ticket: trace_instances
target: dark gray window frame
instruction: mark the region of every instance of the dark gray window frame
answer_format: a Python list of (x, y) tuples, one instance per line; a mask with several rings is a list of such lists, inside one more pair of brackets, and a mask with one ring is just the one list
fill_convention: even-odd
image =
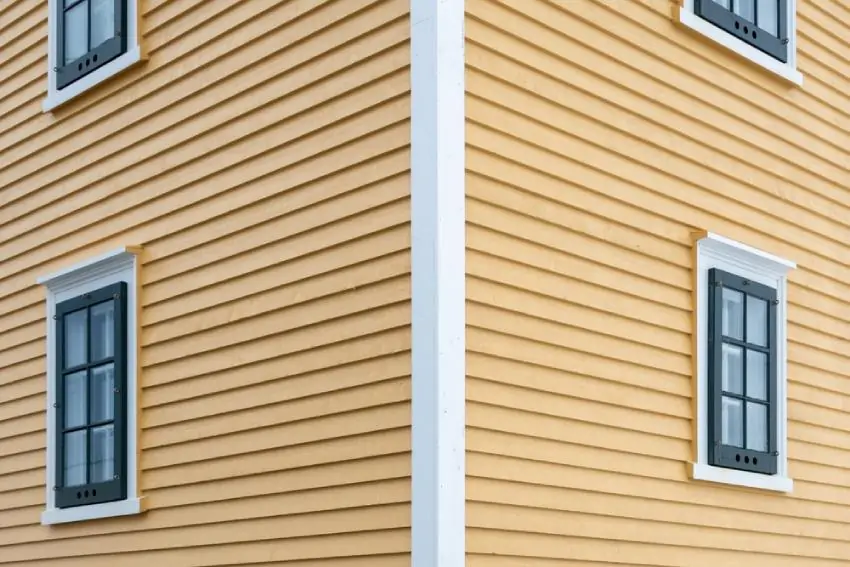
[[(708, 323), (708, 353), (709, 425), (708, 432), (709, 452), (709, 464), (726, 468), (772, 475), (777, 473), (778, 402), (777, 397), (777, 334), (778, 328), (777, 311), (778, 301), (775, 289), (724, 271), (714, 268), (709, 270)], [(725, 342), (768, 354), (768, 451), (762, 452), (722, 444), (722, 396), (731, 394), (722, 392), (722, 345)], [(767, 348), (722, 336), (722, 292), (724, 287), (738, 291), (746, 295), (766, 300), (768, 304), (768, 339)], [(744, 384), (746, 384), (746, 363), (743, 364)], [(746, 436), (746, 413), (744, 413), (744, 431)], [(737, 398), (747, 400), (746, 396), (732, 395)], [(744, 309), (744, 326), (746, 329), (746, 309)]]
[[(127, 422), (126, 393), (127, 371), (127, 283), (119, 282), (97, 290), (57, 304), (56, 309), (56, 364), (57, 368), (56, 383), (56, 469), (55, 502), (58, 509), (122, 500), (126, 499), (127, 487)], [(64, 376), (85, 369), (89, 372), (91, 368), (110, 362), (114, 363), (114, 448), (114, 477), (111, 481), (68, 487), (64, 486), (64, 434), (72, 430), (89, 429), (100, 424), (92, 424), (88, 418), (85, 427), (64, 428)], [(114, 356), (96, 361), (90, 360), (85, 364), (69, 368), (65, 368), (64, 355), (65, 350), (64, 315), (108, 301), (114, 301)], [(90, 342), (91, 332), (89, 327), (87, 346), (90, 352), (91, 346)], [(87, 432), (87, 455), (90, 450), (90, 436)], [(87, 387), (87, 397), (91, 390)]]
[[(127, 51), (127, 41), (126, 36), (127, 0), (114, 0), (115, 24), (116, 35), (70, 63), (65, 64), (64, 42), (65, 32), (65, 12), (84, 0), (76, 0), (65, 7), (65, 0), (56, 0), (57, 8), (56, 68), (56, 86), (60, 90), (115, 59)], [(89, 27), (88, 25), (89, 42), (91, 33), (91, 0), (89, 0), (88, 9)]]
[(789, 28), (787, 4), (788, 0), (778, 0), (778, 38), (759, 28), (755, 24), (739, 16), (732, 11), (711, 0), (695, 0), (695, 13), (700, 17), (776, 59), (784, 63), (788, 63)]

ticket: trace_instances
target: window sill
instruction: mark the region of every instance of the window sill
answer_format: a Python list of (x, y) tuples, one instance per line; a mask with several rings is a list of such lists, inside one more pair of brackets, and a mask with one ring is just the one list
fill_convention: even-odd
[(83, 77), (61, 90), (56, 90), (50, 87), (47, 96), (43, 102), (42, 107), (44, 112), (49, 112), (53, 110), (110, 78), (137, 64), (143, 59), (140, 46), (136, 46), (119, 57), (93, 72)]
[(777, 492), (788, 493), (793, 492), (793, 480), (787, 477), (775, 475), (765, 475), (695, 463), (689, 463), (688, 466), (690, 478), (697, 480)]
[(803, 75), (789, 64), (779, 61), (724, 31), (684, 8), (679, 8), (679, 22), (688, 28), (727, 48), (748, 60), (756, 64), (775, 75), (797, 86), (802, 86), (803, 80)]
[(143, 510), (141, 497), (126, 500), (72, 508), (50, 509), (43, 511), (41, 515), (41, 525), (51, 525), (92, 520), (140, 514)]

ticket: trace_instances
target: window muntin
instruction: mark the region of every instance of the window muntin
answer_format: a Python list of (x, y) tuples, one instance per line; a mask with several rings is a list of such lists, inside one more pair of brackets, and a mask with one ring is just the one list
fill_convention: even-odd
[(784, 63), (788, 62), (789, 27), (787, 20), (787, 0), (695, 0), (694, 8), (697, 15), (736, 37)]
[(709, 271), (708, 367), (709, 387), (709, 463), (717, 466), (767, 474), (777, 474), (777, 337), (776, 290), (764, 285), (712, 267)]
[(57, 367), (56, 440), (56, 507), (63, 508), (126, 499), (126, 333), (126, 283), (119, 282), (58, 304), (56, 308), (56, 363)]
[(57, 89), (61, 89), (118, 57), (127, 51), (126, 30), (126, 0), (57, 0), (58, 22), (56, 80)]

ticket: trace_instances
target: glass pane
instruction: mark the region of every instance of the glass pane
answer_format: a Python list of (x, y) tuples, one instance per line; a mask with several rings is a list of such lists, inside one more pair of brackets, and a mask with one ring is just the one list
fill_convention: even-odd
[(752, 450), (766, 452), (768, 448), (767, 443), (767, 433), (768, 429), (767, 418), (767, 406), (757, 403), (747, 402), (747, 439), (746, 448)]
[(105, 425), (107, 426), (98, 427), (91, 429), (91, 449), (90, 474), (91, 482), (104, 482), (113, 479), (114, 473), (114, 425)]
[(743, 394), (743, 349), (736, 346), (724, 343), (722, 346), (722, 389), (727, 392), (739, 394)]
[(87, 362), (87, 319), (86, 310), (81, 310), (65, 315), (64, 320), (64, 368), (74, 367)]
[(743, 341), (743, 293), (726, 288), (722, 289), (722, 335)]
[(91, 335), (92, 362), (113, 356), (114, 352), (114, 302), (110, 301), (96, 305), (91, 308)]
[(755, 22), (755, 0), (734, 0), (734, 12), (743, 18), (752, 22)]
[(84, 370), (65, 376), (64, 382), (64, 424), (65, 428), (78, 427), (87, 423), (87, 372)]
[(86, 465), (87, 461), (86, 434), (86, 430), (83, 430), (70, 433), (64, 435), (64, 486), (76, 486), (86, 484)]
[(743, 403), (741, 400), (723, 396), (722, 401), (722, 444), (732, 446), (743, 447)]
[(68, 10), (64, 15), (65, 22), (64, 33), (64, 53), (65, 65), (84, 55), (88, 52), (88, 2), (84, 1)]
[(757, 24), (759, 28), (777, 37), (778, 37), (778, 0), (757, 0)]
[(768, 362), (766, 354), (757, 351), (747, 350), (747, 364), (746, 395), (750, 397), (765, 400), (767, 399), (767, 374), (768, 370), (767, 366)]
[(94, 423), (113, 419), (114, 413), (114, 378), (113, 365), (112, 363), (92, 369), (91, 386), (91, 422)]
[(748, 296), (746, 301), (747, 305), (746, 341), (760, 346), (767, 346), (768, 332), (768, 307), (767, 302), (756, 297)]
[(113, 37), (115, 33), (115, 16), (114, 12), (115, 0), (91, 0), (91, 47), (95, 48), (105, 41)]
[(731, 0), (712, 0), (716, 3), (719, 4), (728, 10), (729, 9), (731, 9), (730, 2), (731, 4)]

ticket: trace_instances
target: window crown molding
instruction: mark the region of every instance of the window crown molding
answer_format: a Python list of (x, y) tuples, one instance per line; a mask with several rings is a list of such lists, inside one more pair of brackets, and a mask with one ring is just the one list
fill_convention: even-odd
[(125, 246), (99, 255), (37, 278), (36, 283), (45, 286), (54, 292), (58, 292), (75, 287), (89, 281), (126, 268), (135, 261), (136, 257), (141, 253), (142, 248), (138, 246)]
[(698, 253), (707, 253), (721, 260), (734, 264), (741, 264), (745, 267), (769, 274), (775, 277), (781, 277), (797, 267), (797, 263), (767, 252), (708, 231), (694, 233), (694, 238), (698, 247)]

